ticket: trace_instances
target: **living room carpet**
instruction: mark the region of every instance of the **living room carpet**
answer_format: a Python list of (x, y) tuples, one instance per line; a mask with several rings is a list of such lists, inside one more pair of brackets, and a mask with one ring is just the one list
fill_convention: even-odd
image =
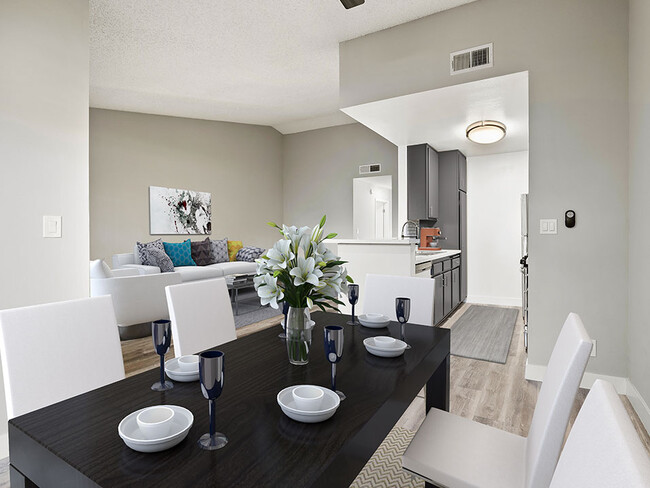
[(425, 482), (402, 471), (401, 458), (410, 443), (415, 433), (404, 428), (395, 427), (388, 435), (350, 486), (350, 488), (423, 488)]
[[(236, 329), (264, 320), (281, 315), (282, 309), (274, 309), (269, 306), (260, 306), (260, 300), (255, 290), (251, 289), (239, 290), (238, 300), (239, 314), (234, 316)], [(235, 307), (233, 302), (232, 306), (234, 315), (235, 312)]]
[(511, 340), (519, 309), (502, 307), (471, 305), (451, 328), (451, 354), (458, 356), (504, 364), (507, 358)]

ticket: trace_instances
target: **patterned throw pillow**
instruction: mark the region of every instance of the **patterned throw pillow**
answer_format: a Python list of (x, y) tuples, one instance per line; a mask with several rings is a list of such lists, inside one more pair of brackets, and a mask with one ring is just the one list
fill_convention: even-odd
[(215, 262), (213, 258), (212, 250), (212, 246), (209, 238), (206, 238), (205, 240), (197, 242), (191, 242), (191, 254), (192, 258), (198, 266), (205, 266), (211, 264)]
[(229, 261), (235, 261), (236, 259), (237, 252), (243, 247), (243, 245), (242, 241), (228, 241), (228, 251)]
[(150, 266), (156, 266), (160, 268), (161, 272), (174, 272), (174, 266), (172, 261), (168, 255), (164, 251), (159, 249), (155, 247), (146, 248), (143, 252), (146, 257), (147, 262), (154, 263)]
[(165, 251), (172, 261), (174, 266), (196, 266), (196, 264), (192, 258), (191, 251), (191, 241), (188, 239), (181, 243), (171, 243), (165, 242), (163, 243)]
[(161, 238), (151, 242), (145, 243), (137, 242), (137, 249), (139, 260), (142, 265), (157, 266), (154, 262), (148, 262), (145, 252), (146, 249), (156, 248), (164, 252), (165, 250)]
[(249, 262), (253, 262), (265, 253), (265, 249), (251, 246), (246, 246), (239, 250), (236, 255), (236, 260), (239, 261)]
[(214, 258), (214, 263), (229, 262), (228, 247), (228, 240), (229, 239), (225, 238), (221, 240), (211, 240), (212, 249), (212, 253)]

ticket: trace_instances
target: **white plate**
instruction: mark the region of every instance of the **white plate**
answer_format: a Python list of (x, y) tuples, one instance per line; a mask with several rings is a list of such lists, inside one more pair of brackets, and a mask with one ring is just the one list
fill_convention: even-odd
[(336, 393), (327, 388), (314, 385), (309, 386), (315, 386), (323, 390), (324, 394), (323, 402), (319, 411), (306, 411), (298, 409), (293, 398), (292, 390), (299, 386), (306, 386), (308, 385), (296, 385), (283, 389), (277, 396), (277, 401), (283, 412), (290, 418), (299, 422), (308, 423), (316, 423), (324, 421), (332, 417), (336, 411), (340, 404), (340, 398)]
[(372, 354), (379, 357), (386, 357), (388, 358), (397, 357), (403, 354), (406, 349), (407, 344), (400, 340), (396, 339), (396, 341), (399, 345), (399, 347), (387, 348), (383, 347), (379, 347), (375, 344), (374, 337), (371, 337), (364, 339), (363, 343), (367, 351)]
[(146, 439), (141, 432), (137, 424), (136, 418), (139, 413), (149, 407), (134, 412), (125, 417), (120, 423), (118, 427), (118, 433), (128, 447), (136, 451), (143, 452), (157, 452), (171, 448), (181, 442), (186, 436), (193, 424), (194, 417), (190, 411), (180, 406), (166, 405), (170, 408), (174, 410), (175, 414), (172, 420), (172, 433), (168, 436), (158, 439)]
[(390, 318), (386, 316), (382, 315), (380, 320), (374, 317), (369, 320), (365, 313), (358, 316), (359, 322), (364, 326), (371, 328), (383, 328), (390, 324)]
[(191, 382), (199, 380), (199, 374), (198, 363), (195, 371), (191, 371), (181, 370), (178, 364), (178, 358), (174, 358), (165, 362), (165, 371), (168, 377), (172, 380), (182, 382)]

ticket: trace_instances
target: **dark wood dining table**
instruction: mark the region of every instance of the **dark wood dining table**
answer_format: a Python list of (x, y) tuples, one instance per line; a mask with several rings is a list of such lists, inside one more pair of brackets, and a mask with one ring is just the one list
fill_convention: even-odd
[[(450, 333), (446, 329), (406, 324), (406, 340), (413, 347), (397, 358), (379, 358), (368, 353), (362, 343), (365, 338), (378, 335), (399, 336), (399, 324), (393, 323), (383, 329), (344, 325), (349, 316), (319, 312), (311, 315), (315, 323), (309, 365), (295, 366), (289, 364), (285, 344), (277, 337), (281, 327), (273, 327), (219, 346), (225, 355), (225, 383), (223, 392), (216, 402), (217, 429), (227, 435), (229, 443), (218, 451), (202, 451), (197, 444), (198, 438), (209, 429), (208, 401), (204, 399), (198, 382), (187, 383), (175, 382), (172, 390), (157, 393), (149, 388), (159, 378), (157, 368), (13, 419), (9, 421), (11, 488), (36, 486), (49, 487), (348, 487), (420, 391), (426, 385), (426, 409), (433, 407), (448, 410)], [(337, 369), (337, 387), (347, 395), (333, 417), (323, 423), (307, 424), (294, 421), (283, 414), (276, 400), (277, 393), (287, 386), (301, 384), (330, 385), (330, 366), (324, 355), (323, 326), (337, 324), (345, 328), (344, 353)], [(180, 405), (194, 414), (194, 423), (186, 439), (173, 448), (157, 453), (139, 453), (127, 447), (118, 434), (118, 424), (125, 416), (141, 408), (159, 404)], [(34, 388), (48, 388), (35, 382)]]

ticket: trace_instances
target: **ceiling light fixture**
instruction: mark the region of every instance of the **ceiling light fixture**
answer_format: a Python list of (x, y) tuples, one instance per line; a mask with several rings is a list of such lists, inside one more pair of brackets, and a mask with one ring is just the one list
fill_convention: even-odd
[(485, 120), (473, 123), (468, 126), (466, 130), (466, 136), (470, 141), (481, 144), (490, 144), (498, 142), (506, 136), (506, 126), (500, 122), (492, 120)]

